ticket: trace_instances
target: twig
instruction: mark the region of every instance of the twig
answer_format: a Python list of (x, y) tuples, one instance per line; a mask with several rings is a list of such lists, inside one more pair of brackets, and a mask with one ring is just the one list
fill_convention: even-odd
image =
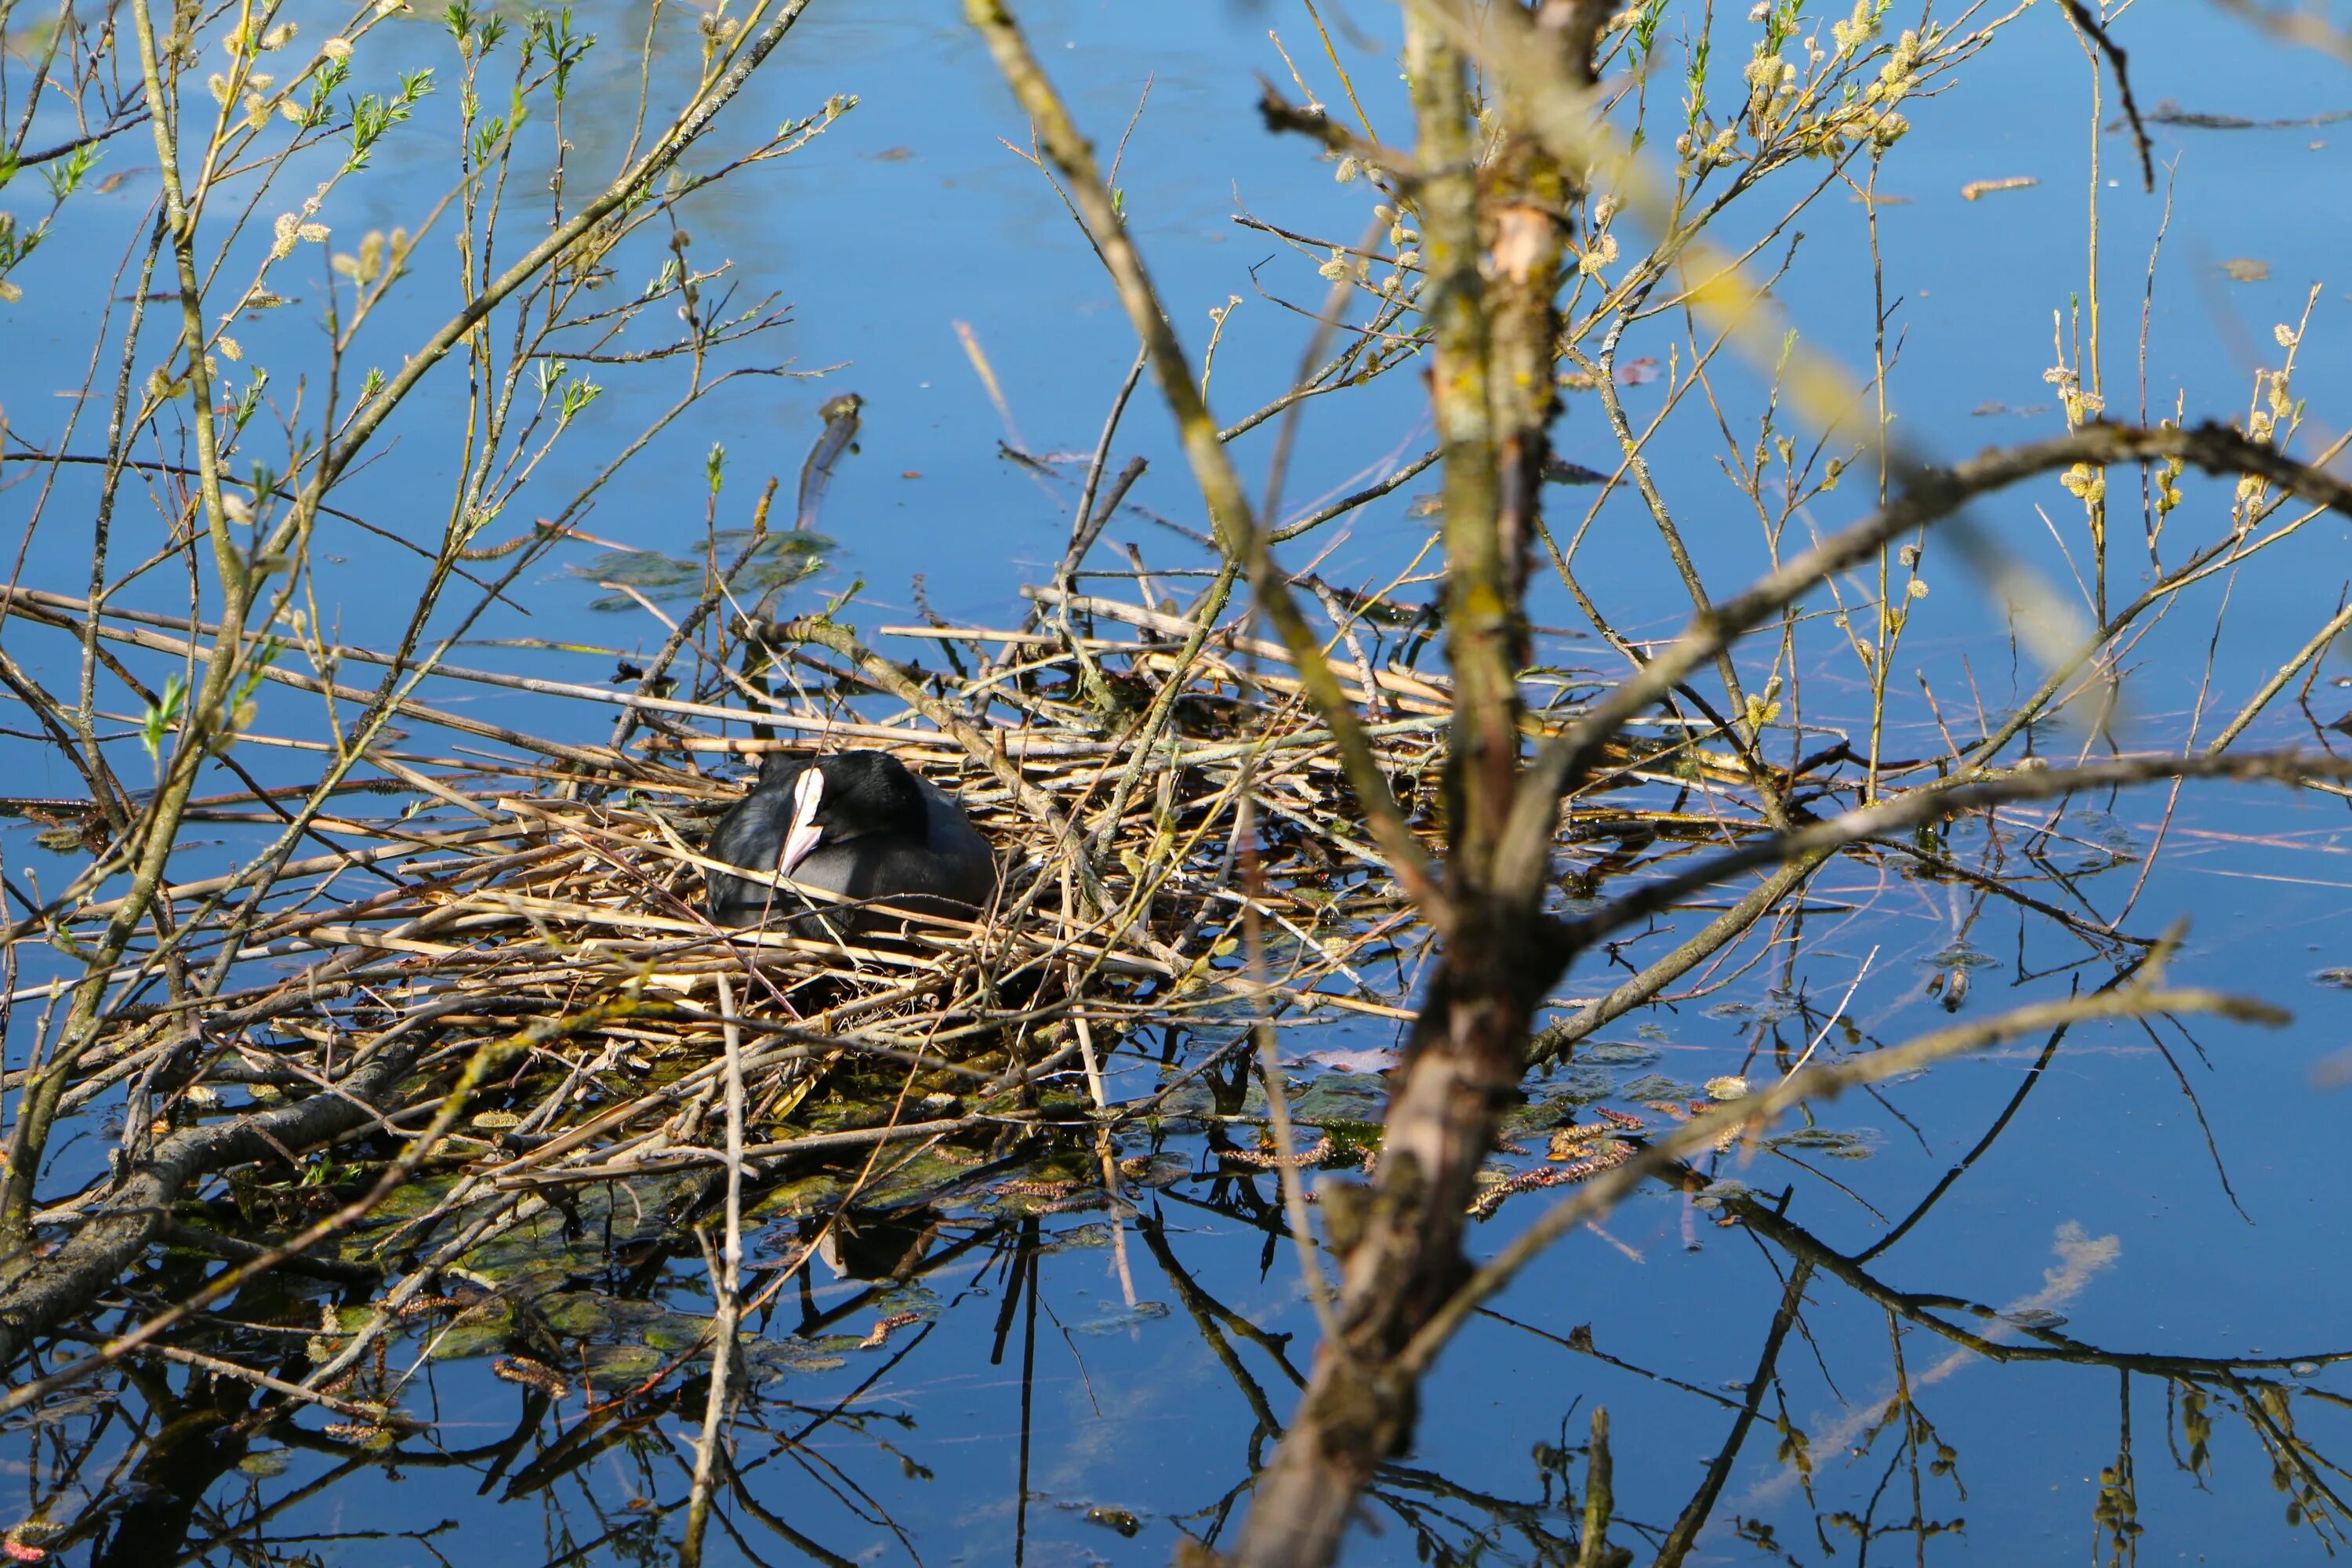
[(1272, 621), (1321, 717), (1331, 727), (1347, 774), (1370, 818), (1369, 827), (1397, 878), (1443, 930), (1446, 905), (1426, 857), (1412, 837), (1351, 705), (1348, 703), (1309, 625), (1267, 553), (1265, 535), (1253, 520), (1246, 496), (1193, 380), (1190, 366), (1101, 178), (1092, 153), (1001, 0), (965, 0), (965, 16), (985, 37), (1001, 70), (1033, 122), (1046, 153), (1063, 175), (1127, 307), (1133, 327), (1148, 349), (1163, 396), (1178, 419), (1181, 440), (1228, 557), (1244, 563), (1261, 607)]

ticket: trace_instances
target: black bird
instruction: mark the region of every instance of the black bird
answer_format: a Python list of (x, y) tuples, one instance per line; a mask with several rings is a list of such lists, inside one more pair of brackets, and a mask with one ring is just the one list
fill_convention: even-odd
[[(887, 752), (863, 749), (813, 761), (768, 753), (754, 789), (725, 815), (711, 836), (707, 854), (715, 861), (783, 876), (845, 899), (965, 919), (988, 906), (997, 887), (997, 872), (991, 848), (953, 798)], [(771, 915), (833, 907), (777, 888), (714, 871), (708, 874), (710, 913), (721, 924), (759, 925)], [(845, 930), (871, 930), (877, 919), (860, 908), (832, 911)], [(800, 912), (794, 925), (803, 935), (822, 935), (824, 922)]]

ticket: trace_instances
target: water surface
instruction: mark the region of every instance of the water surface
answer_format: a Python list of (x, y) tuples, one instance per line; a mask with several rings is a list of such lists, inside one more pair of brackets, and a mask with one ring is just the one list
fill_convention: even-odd
[[(2076, 1026), (1821, 1109), (1816, 1125), (1713, 1163), (1778, 1220), (1734, 1225), (1726, 1189), (1647, 1192), (1549, 1253), (1454, 1344), (1427, 1387), (1415, 1448), (1381, 1475), (1348, 1562), (1571, 1563), (1591, 1411), (1612, 1417), (1620, 1541), (1646, 1559), (1688, 1508), (1705, 1516), (1689, 1562), (2321, 1561), (2339, 1540), (2347, 1447), (2340, 1207), (2326, 1172), (2343, 1106), (2312, 1071), (2346, 1045), (2347, 901), (2352, 836), (2327, 795), (2200, 787), (2149, 791), (1954, 826), (1940, 852), (2095, 921), (2143, 938), (2188, 921), (2173, 978), (2274, 999), (2298, 1016), (2279, 1031), (2210, 1021)], [(1214, 1153), (1255, 1145), (1263, 1105), (1238, 1082), (1121, 1132), (1117, 1152), (1175, 1174), (1120, 1219), (974, 1194), (919, 1242), (927, 1260), (877, 1288), (871, 1258), (814, 1268), (755, 1325), (775, 1348), (744, 1419), (719, 1562), (1166, 1562), (1182, 1536), (1228, 1536), (1316, 1341), (1273, 1176)], [(859, 105), (806, 149), (681, 215), (698, 249), (793, 316), (744, 358), (795, 375), (743, 382), (655, 444), (582, 523), (608, 545), (677, 552), (701, 534), (709, 447), (726, 447), (730, 526), (770, 473), (791, 488), (827, 398), (859, 392), (866, 424), (824, 505), (836, 552), (784, 602), (796, 611), (862, 584), (843, 617), (869, 627), (913, 619), (917, 598), (960, 625), (1010, 625), (1061, 551), (1075, 487), (1002, 455), (1087, 453), (1133, 353), (1125, 317), (1055, 195), (1016, 153), (1024, 128), (952, 6), (818, 5), (733, 114), (771, 124), (849, 92)], [(1931, 100), (1878, 175), (1878, 229), (1901, 429), (1943, 456), (2055, 432), (2053, 322), (2089, 304), (2086, 246), (2095, 211), (2109, 410), (2138, 407), (2142, 289), (2169, 204), (2146, 324), (2146, 408), (2229, 416), (2320, 285), (2294, 385), (2317, 428), (2343, 427), (2342, 280), (2346, 126), (2153, 126), (2159, 189), (2143, 194), (2113, 90), (2053, 10), (2035, 7)], [(411, 1406), (435, 1425), (383, 1458), (272, 1433), (175, 1453), (173, 1420), (211, 1436), (231, 1395), (158, 1372), (119, 1397), (21, 1424), (15, 1509), (119, 1508), (111, 1561), (608, 1563), (667, 1561), (699, 1399), (661, 1411), (574, 1469), (543, 1462), (565, 1421), (468, 1357), (428, 1363)], [(1312, 22), (1293, 7), (1034, 5), (1024, 21), (1104, 148), (1150, 88), (1120, 175), (1129, 212), (1188, 347), (1234, 295), (1210, 393), (1229, 420), (1280, 394), (1294, 372), (1317, 277), (1238, 211), (1301, 233), (1352, 237), (1371, 197), (1256, 123), (1254, 72), (1288, 80), (1268, 27), (1328, 94)], [(2109, 981), (2137, 949), (2086, 939), (1990, 892), (1872, 858), (1832, 868), (1781, 925), (1685, 1000), (1630, 1015), (1529, 1089), (1512, 1170), (1540, 1164), (1549, 1128), (1601, 1104), (1652, 1119), (1723, 1074), (1770, 1078), (1816, 1037), (1848, 1050)], [(2210, 733), (2336, 608), (2344, 522), (2326, 518), (2165, 617), (2130, 653), (2122, 737), (2152, 748)], [(86, 365), (93, 297), (79, 279), (115, 265), (154, 195), (151, 168), (75, 209), (20, 281), (0, 384), (13, 437), (50, 443)], [(2179, 5), (2122, 24), (2141, 105), (2283, 121), (2343, 108), (2345, 71), (2208, 8)], [(1932, 586), (1906, 637), (1888, 755), (1921, 755), (1947, 725), (2008, 708), (2039, 678), (1966, 572), (1930, 554)], [(662, 635), (647, 616), (594, 611), (570, 545), (472, 631), (461, 662), (594, 682)], [(1832, 186), (1774, 247), (1803, 239), (1778, 298), (1809, 341), (1856, 366), (1873, 354), (1868, 208)], [(1725, 594), (1768, 563), (1757, 521), (1718, 468), (1725, 435), (1695, 400), (1647, 454), (1711, 586)], [(1309, 410), (1286, 497), (1298, 510), (1423, 450), (1429, 431), (1410, 370)], [(1627, 636), (1671, 636), (1689, 606), (1636, 497), (1613, 491), (1577, 557)], [(1202, 509), (1147, 387), (1114, 447), (1152, 465), (1108, 538), (1160, 570), (1202, 568)], [(1283, 1033), (1309, 1121), (1372, 1121), (1393, 1021), (1341, 1013)], [(448, 510), (450, 400), (409, 409), (367, 492), (378, 526), (426, 539)], [(344, 237), (412, 220), (446, 184), (445, 94), (326, 216)], [(607, 40), (573, 98), (575, 155), (600, 167), (626, 138), (642, 8), (593, 5), (575, 16)], [(356, 532), (332, 539), (331, 615), (353, 645), (388, 638), (414, 602), (415, 556)], [(1426, 541), (1415, 483), (1296, 552), (1332, 583), (1384, 584)], [(2080, 508), (2052, 480), (1995, 498), (1977, 521), (2070, 595), (2084, 559)], [(561, 496), (659, 405), (661, 377), (619, 374), (542, 478)], [(1385, 134), (1406, 124), (1385, 13), (1356, 5), (1339, 48)], [(1128, 1100), (1234, 1036), (1210, 1026), (1133, 1038), (1110, 1083)], [(601, 738), (604, 716), (487, 687), (444, 693), (470, 715)], [(2352, 700), (2331, 657), (2301, 710), (2282, 704), (2248, 739), (2319, 746)], [(1860, 723), (1868, 691), (1826, 641), (1806, 647), (1807, 722)], [(53, 502), (19, 580), (79, 593), (89, 541)], [(1534, 604), (1560, 664), (1618, 669), (1555, 581)], [(709, 1310), (691, 1248), (630, 1289), (683, 1315)], [(1591, 397), (1571, 399), (1560, 450), (1605, 470), (1615, 452)], [(36, 745), (10, 740), (16, 794), (68, 794), (74, 776)], [(427, 285), (401, 297), (376, 329), (388, 352), (449, 308)], [(2191, 484), (2174, 539), (2201, 542), (2224, 524), (2228, 486)], [(75, 865), (13, 825), (6, 860), (60, 885)], [(1750, 440), (1759, 381), (1726, 361), (1716, 391)], [(1551, 1199), (1527, 1194), (1472, 1231), (1488, 1252)], [(656, 79), (692, 68), (692, 21), (665, 19)], [(447, 65), (446, 36), (425, 18), (396, 22), (398, 49)], [(1670, 357), (1684, 329), (1665, 317), (1629, 332), (1625, 356)], [(1727, 219), (1726, 237), (1765, 233), (1782, 215), (1769, 193)], [(1862, 514), (1857, 481), (1802, 519), (1824, 532)], [(1625, 949), (1634, 964), (1706, 917), (1690, 911)], [(249, 336), (257, 357), (307, 324), (290, 310)], [(771, 1260), (798, 1237), (782, 1210), (761, 1215)], [(1568, 977), (1563, 1005), (1613, 984), (1596, 966)], [(1384, 976), (1390, 1004), (1411, 1002), (1411, 952)], [(1964, 183), (2021, 176), (2038, 184), (1964, 200)], [(874, 1320), (901, 1310), (919, 1321), (862, 1350)], [(515, 637), (577, 639), (587, 655), (513, 648)], [(1559, 490), (1554, 522), (1570, 527), (1592, 492)], [(109, 151), (109, 169), (152, 159), (135, 136)], [(309, 777), (302, 758), (263, 758), (265, 778)], [(2131, 592), (2145, 554), (2119, 549), (2115, 581)], [(2263, 261), (2266, 281), (2231, 281), (2221, 261)], [(1271, 427), (1238, 448), (1257, 476)], [(1638, 421), (1663, 391), (1624, 389)]]

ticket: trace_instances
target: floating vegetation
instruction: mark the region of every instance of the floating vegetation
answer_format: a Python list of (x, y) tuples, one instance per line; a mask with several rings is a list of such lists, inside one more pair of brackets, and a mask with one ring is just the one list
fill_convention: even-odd
[(1763, 1146), (1776, 1150), (1796, 1150), (1816, 1152), (1833, 1158), (1855, 1160), (1869, 1159), (1875, 1152), (1880, 1136), (1874, 1128), (1843, 1130), (1812, 1125), (1765, 1137)]
[(572, 575), (614, 591), (589, 601), (592, 611), (616, 613), (643, 609), (645, 603), (678, 604), (698, 599), (718, 563), (741, 559), (743, 564), (734, 579), (735, 590), (749, 602), (799, 584), (821, 569), (835, 546), (830, 538), (804, 531), (774, 531), (755, 538), (750, 530), (724, 530), (711, 536), (709, 552), (700, 557), (675, 556), (651, 550), (614, 549), (566, 567)]

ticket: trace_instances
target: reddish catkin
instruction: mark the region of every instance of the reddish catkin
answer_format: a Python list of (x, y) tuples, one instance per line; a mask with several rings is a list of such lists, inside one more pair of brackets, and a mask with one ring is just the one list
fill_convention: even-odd
[(1509, 1197), (1520, 1192), (1578, 1183), (1630, 1160), (1635, 1152), (1633, 1146), (1613, 1141), (1597, 1145), (1590, 1157), (1570, 1163), (1538, 1167), (1511, 1176), (1490, 1186), (1474, 1201), (1467, 1212), (1483, 1220), (1493, 1213)]
[(920, 1314), (914, 1311), (899, 1311), (877, 1319), (873, 1328), (859, 1345), (859, 1349), (879, 1348), (886, 1343), (894, 1331), (919, 1321)]
[(1274, 1169), (1285, 1167), (1305, 1167), (1318, 1164), (1331, 1152), (1331, 1142), (1327, 1133), (1311, 1146), (1286, 1158), (1273, 1150), (1230, 1150), (1219, 1152), (1221, 1159), (1263, 1169)]
[(570, 1384), (561, 1373), (541, 1363), (523, 1356), (496, 1358), (490, 1365), (494, 1376), (537, 1389), (558, 1402), (570, 1398)]

